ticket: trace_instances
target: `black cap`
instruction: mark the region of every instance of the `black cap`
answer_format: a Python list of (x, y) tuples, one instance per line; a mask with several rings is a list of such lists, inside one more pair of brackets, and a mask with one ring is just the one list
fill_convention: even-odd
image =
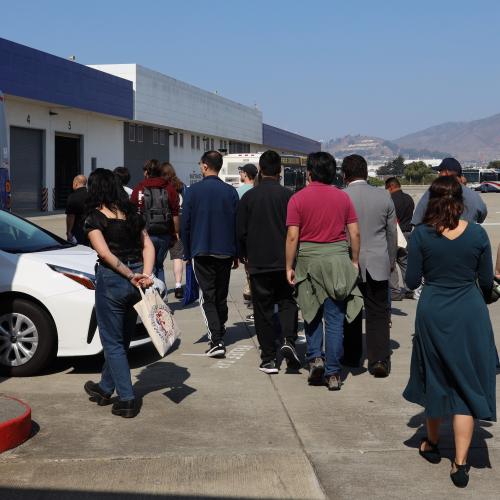
[(456, 172), (458, 176), (462, 176), (462, 168), (460, 163), (454, 158), (446, 158), (442, 160), (440, 164), (437, 168), (438, 171), (446, 170), (452, 172)]
[(239, 170), (245, 172), (252, 180), (256, 177), (258, 172), (257, 167), (253, 164), (249, 163), (239, 167)]

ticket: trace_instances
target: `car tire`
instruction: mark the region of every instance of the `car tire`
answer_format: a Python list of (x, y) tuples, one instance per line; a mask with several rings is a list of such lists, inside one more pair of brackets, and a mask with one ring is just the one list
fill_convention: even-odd
[[(25, 299), (19, 298), (11, 298), (3, 301), (0, 307), (0, 324), (3, 328), (4, 332), (10, 318), (14, 317), (16, 321), (22, 321), (24, 325), (29, 325), (36, 330), (37, 340), (37, 344), (32, 353), (24, 363), (14, 366), (4, 358), (6, 349), (2, 352), (2, 348), (7, 344), (0, 342), (0, 374), (7, 376), (14, 376), (21, 377), (34, 375), (40, 372), (49, 365), (56, 358), (58, 344), (55, 324), (49, 314), (41, 307), (35, 303)], [(22, 344), (25, 346), (33, 345), (28, 343)]]

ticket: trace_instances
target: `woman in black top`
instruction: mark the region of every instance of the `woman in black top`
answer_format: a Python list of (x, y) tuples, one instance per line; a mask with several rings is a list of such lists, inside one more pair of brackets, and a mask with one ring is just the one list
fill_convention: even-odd
[(88, 215), (85, 221), (85, 231), (99, 258), (96, 268), (96, 313), (100, 337), (104, 351), (105, 359), (100, 383), (88, 382), (84, 386), (85, 390), (98, 405), (106, 405), (111, 403), (111, 398), (116, 389), (119, 400), (113, 404), (112, 413), (124, 417), (135, 417), (140, 411), (135, 399), (127, 357), (127, 352), (135, 327), (137, 315), (133, 307), (140, 299), (138, 287), (146, 288), (154, 284), (152, 271), (155, 257), (154, 247), (145, 229), (144, 219), (137, 212), (136, 207), (123, 196), (122, 189), (113, 173), (105, 169), (96, 169), (90, 176), (88, 182)]

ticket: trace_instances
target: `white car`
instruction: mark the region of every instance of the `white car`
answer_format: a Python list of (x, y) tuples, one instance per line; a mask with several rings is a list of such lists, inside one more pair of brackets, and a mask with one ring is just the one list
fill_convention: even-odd
[[(51, 233), (23, 219), (0, 209), (0, 371), (4, 374), (14, 376), (28, 376), (37, 373), (51, 363), (55, 357), (95, 355), (103, 350), (97, 330), (94, 290), (95, 280), (94, 269), (97, 257), (93, 250), (84, 246), (71, 244)], [(150, 342), (150, 337), (139, 322), (130, 347), (134, 347)]]

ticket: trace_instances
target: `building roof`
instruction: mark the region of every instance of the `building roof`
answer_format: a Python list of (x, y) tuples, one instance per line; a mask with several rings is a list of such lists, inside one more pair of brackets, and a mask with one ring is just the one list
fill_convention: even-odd
[(293, 151), (298, 153), (307, 154), (321, 150), (321, 143), (312, 139), (267, 124), (263, 124), (263, 144), (269, 147), (286, 151)]
[(55, 105), (76, 108), (126, 119), (133, 119), (133, 89), (130, 81), (96, 70), (72, 61), (43, 52), (5, 39), (0, 38), (0, 89), (6, 94), (44, 102)]

